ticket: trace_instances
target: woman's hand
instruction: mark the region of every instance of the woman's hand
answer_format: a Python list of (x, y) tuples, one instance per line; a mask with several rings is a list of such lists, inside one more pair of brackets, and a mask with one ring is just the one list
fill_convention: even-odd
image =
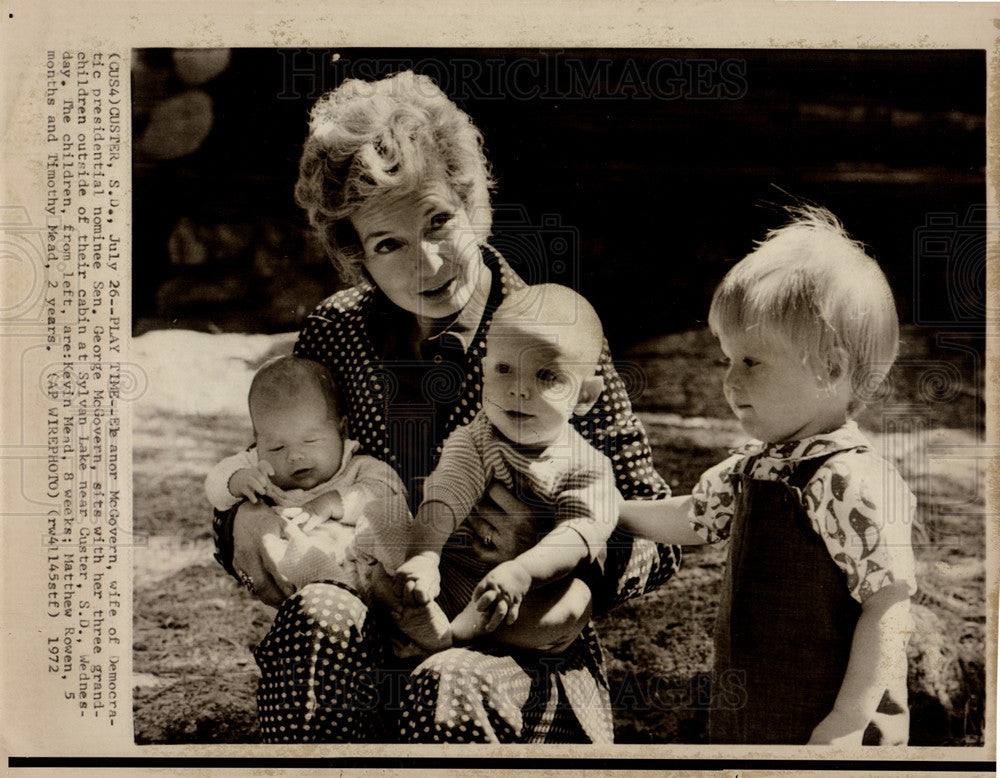
[(525, 504), (501, 484), (495, 482), (489, 489), (487, 495), (466, 519), (483, 545), (481, 556), (484, 561), (498, 564), (515, 557), (537, 543), (540, 535), (537, 528), (546, 512), (541, 506)]
[(233, 568), (244, 583), (258, 599), (265, 603), (276, 607), (295, 590), (293, 586), (282, 578), (275, 578), (273, 561), (267, 551), (266, 538), (280, 538), (284, 520), (265, 504), (244, 503), (239, 508), (233, 522)]

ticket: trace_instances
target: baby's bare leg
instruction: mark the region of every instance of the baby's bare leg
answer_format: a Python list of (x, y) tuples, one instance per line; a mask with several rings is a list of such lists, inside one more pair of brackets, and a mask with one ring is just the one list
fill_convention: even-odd
[(372, 581), (372, 588), (375, 599), (388, 607), (392, 613), (394, 621), (400, 631), (424, 651), (432, 653), (451, 646), (452, 642), (451, 628), (447, 616), (436, 602), (415, 606), (404, 606), (395, 593), (391, 578), (381, 565), (376, 565)]
[[(549, 653), (560, 653), (569, 647), (589, 621), (592, 611), (592, 595), (589, 587), (579, 578), (565, 578), (533, 590), (522, 601), (517, 621), (512, 625), (502, 625), (492, 633), (493, 639), (502, 644)], [(471, 602), (451, 623), (454, 642), (464, 642), (489, 635), (485, 628), (490, 613), (479, 611), (475, 602)]]
[(452, 646), (452, 631), (446, 614), (435, 601), (422, 605), (404, 607), (401, 611), (394, 612), (394, 620), (399, 629), (419, 647), (430, 654)]

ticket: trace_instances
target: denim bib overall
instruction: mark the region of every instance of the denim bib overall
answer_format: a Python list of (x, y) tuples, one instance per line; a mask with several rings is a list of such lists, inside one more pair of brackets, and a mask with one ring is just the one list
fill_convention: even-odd
[[(834, 562), (792, 488), (803, 489), (827, 458), (800, 461), (787, 482), (750, 479), (752, 457), (735, 484), (737, 506), (732, 526), (727, 564), (714, 635), (715, 653), (709, 728), (710, 742), (754, 744), (805, 744), (817, 724), (831, 711), (847, 668), (854, 631), (862, 606), (851, 597), (844, 575)], [(881, 737), (876, 725), (869, 725), (864, 742), (879, 742)], [(905, 709), (886, 710), (886, 697), (879, 711), (905, 715)]]

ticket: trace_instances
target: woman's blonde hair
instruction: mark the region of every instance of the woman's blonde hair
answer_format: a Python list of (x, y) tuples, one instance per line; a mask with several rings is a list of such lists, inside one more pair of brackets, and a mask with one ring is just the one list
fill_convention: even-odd
[(818, 375), (834, 380), (847, 371), (852, 383), (851, 414), (857, 413), (882, 385), (898, 353), (899, 330), (896, 310), (890, 286), (875, 260), (867, 254), (864, 245), (850, 238), (837, 218), (826, 209), (813, 206), (798, 206), (788, 209), (792, 221), (768, 233), (752, 252), (729, 271), (713, 295), (708, 321), (713, 334), (755, 331), (763, 338), (777, 337), (798, 348), (804, 363), (814, 366)]
[(408, 192), (421, 185), (441, 181), (450, 186), (470, 215), (480, 243), (489, 236), (491, 221), (489, 194), (494, 182), (483, 149), (483, 137), (468, 115), (458, 108), (429, 77), (406, 71), (372, 82), (350, 79), (320, 98), (311, 111), (309, 132), (300, 161), (295, 193), (296, 202), (303, 207), (325, 250), (346, 280), (356, 281), (364, 254), (349, 218), (370, 201), (392, 194)]

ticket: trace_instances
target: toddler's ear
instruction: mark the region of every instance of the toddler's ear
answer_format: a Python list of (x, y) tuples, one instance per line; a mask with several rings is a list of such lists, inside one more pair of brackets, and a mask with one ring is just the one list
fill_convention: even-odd
[(595, 375), (583, 381), (578, 397), (578, 401), (574, 408), (573, 413), (580, 416), (585, 415), (593, 406), (599, 397), (604, 387), (603, 378), (599, 375)]
[(848, 373), (849, 358), (848, 354), (843, 348), (838, 346), (832, 349), (826, 360), (826, 376), (831, 383), (835, 383)]
[(820, 376), (820, 380), (829, 382), (830, 386), (840, 382), (843, 378), (848, 378), (849, 368), (851, 362), (845, 350), (839, 346), (836, 346), (827, 354), (824, 374)]

